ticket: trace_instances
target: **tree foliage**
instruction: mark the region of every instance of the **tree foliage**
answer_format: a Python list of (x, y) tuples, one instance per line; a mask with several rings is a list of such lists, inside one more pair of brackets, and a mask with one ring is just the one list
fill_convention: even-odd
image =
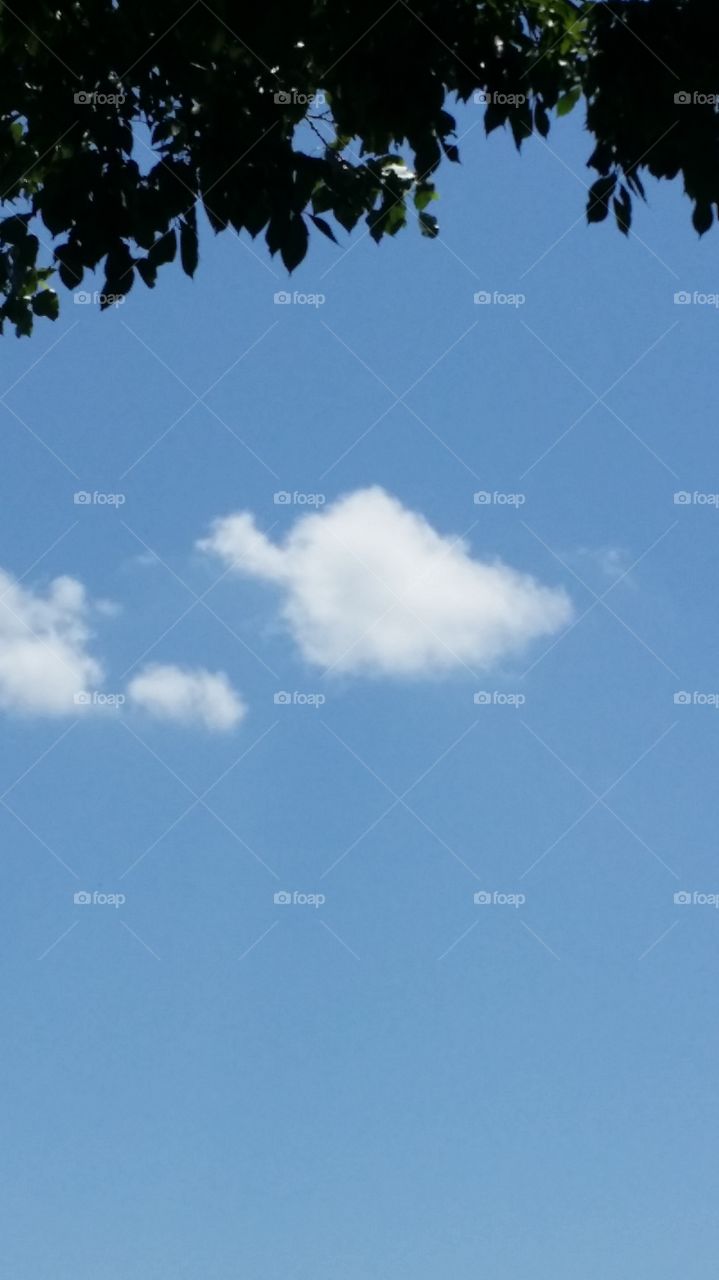
[(485, 130), (505, 127), (518, 147), (534, 132), (546, 138), (552, 121), (581, 103), (592, 143), (587, 217), (591, 223), (613, 215), (622, 233), (631, 230), (632, 197), (644, 195), (642, 175), (683, 180), (698, 233), (708, 230), (719, 210), (718, 17), (716, 0), (361, 0), (293, 0), (252, 5), (243, 0), (88, 0), (15, 0), (12, 8), (0, 1), (0, 197), (8, 214), (0, 223), (0, 321), (28, 335), (35, 316), (57, 317), (56, 281), (79, 291), (88, 270), (103, 269), (102, 306), (127, 294), (138, 278), (152, 289), (160, 267), (178, 257), (190, 277), (198, 267), (198, 203), (213, 230), (262, 237), (291, 272), (306, 255), (311, 233), (335, 239), (364, 221), (373, 240), (395, 235), (414, 213), (422, 235), (436, 237), (435, 176), (442, 161), (460, 161), (454, 106), (473, 98), (484, 104)]

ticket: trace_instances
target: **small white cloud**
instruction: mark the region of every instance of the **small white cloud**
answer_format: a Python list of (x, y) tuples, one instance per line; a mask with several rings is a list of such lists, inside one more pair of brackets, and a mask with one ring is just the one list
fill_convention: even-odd
[(87, 651), (91, 634), (89, 623), (91, 607), (82, 584), (69, 576), (58, 577), (51, 582), (44, 593), (22, 585), (10, 574), (0, 569), (0, 709), (30, 714), (51, 716), (77, 713), (82, 710), (74, 699), (83, 690), (97, 688), (103, 677), (102, 664)]
[(122, 606), (116, 601), (105, 599), (99, 599), (95, 601), (95, 608), (98, 613), (103, 616), (111, 619), (121, 616), (123, 611)]
[(410, 510), (378, 486), (347, 494), (319, 513), (300, 515), (281, 546), (270, 541), (257, 527), (251, 514), (242, 512), (214, 521), (210, 535), (197, 544), (240, 574), (271, 581), (283, 591), (282, 614), (305, 659), (344, 672), (396, 675), (434, 674), (473, 664), (484, 668), (520, 650), (530, 640), (556, 632), (571, 619), (572, 605), (563, 589), (548, 587), (500, 562), (473, 559), (465, 542), (438, 533), (421, 515)]
[(613, 582), (620, 578), (629, 585), (632, 583), (628, 573), (632, 566), (632, 562), (628, 551), (621, 547), (609, 545), (595, 548), (580, 547), (574, 556), (567, 557), (583, 563), (591, 563), (604, 577)]
[(153, 551), (143, 551), (129, 558), (128, 564), (135, 565), (145, 568), (152, 567), (152, 568), (160, 566), (161, 562), (158, 556)]
[(157, 719), (188, 725), (201, 725), (212, 731), (228, 731), (236, 727), (246, 713), (246, 706), (223, 672), (212, 673), (202, 668), (187, 669), (174, 665), (151, 664), (142, 669), (128, 684), (127, 693), (130, 701)]

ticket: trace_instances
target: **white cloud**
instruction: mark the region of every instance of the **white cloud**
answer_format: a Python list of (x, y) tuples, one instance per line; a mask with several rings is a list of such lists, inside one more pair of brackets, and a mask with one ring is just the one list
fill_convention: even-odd
[(82, 584), (69, 576), (58, 577), (50, 583), (45, 593), (23, 586), (7, 572), (0, 570), (0, 709), (39, 715), (74, 714), (84, 709), (75, 703), (75, 695), (84, 690), (97, 688), (103, 677), (102, 665), (89, 653), (87, 648), (91, 635), (89, 624), (91, 607)]
[[(43, 716), (82, 715), (116, 706), (117, 695), (103, 696), (101, 688), (105, 674), (102, 664), (89, 650), (92, 615), (115, 617), (118, 607), (106, 600), (90, 601), (82, 582), (64, 575), (50, 582), (45, 591), (25, 586), (0, 568), (0, 710)], [(201, 725), (212, 730), (229, 730), (237, 725), (247, 710), (225, 674), (170, 665), (146, 666), (127, 686), (128, 699), (159, 719)]]
[(256, 526), (251, 514), (242, 512), (214, 521), (210, 536), (198, 542), (201, 549), (214, 554), (240, 574), (274, 582), (283, 592), (282, 614), (305, 659), (344, 672), (401, 675), (437, 674), (463, 665), (485, 667), (520, 650), (529, 640), (558, 631), (572, 616), (571, 604), (563, 589), (548, 587), (496, 560), (473, 559), (465, 542), (438, 533), (421, 515), (410, 510), (378, 486), (347, 494), (319, 513), (300, 515), (281, 546), (270, 541)]
[(200, 724), (209, 730), (226, 731), (233, 729), (246, 714), (246, 706), (223, 672), (212, 673), (202, 668), (187, 669), (174, 665), (151, 664), (142, 669), (128, 684), (127, 693), (130, 701), (157, 719), (190, 725)]
[(580, 547), (574, 556), (570, 555), (568, 559), (591, 564), (606, 578), (613, 582), (621, 578), (627, 585), (631, 585), (631, 580), (628, 575), (632, 565), (631, 557), (625, 548), (610, 545), (594, 548)]

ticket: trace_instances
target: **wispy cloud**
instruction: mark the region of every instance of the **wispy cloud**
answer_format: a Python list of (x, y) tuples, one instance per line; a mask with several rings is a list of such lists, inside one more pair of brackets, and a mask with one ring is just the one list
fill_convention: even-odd
[(43, 591), (24, 586), (8, 573), (0, 569), (0, 709), (28, 714), (52, 716), (77, 713), (87, 709), (77, 703), (77, 695), (86, 689), (98, 687), (103, 677), (103, 666), (89, 651), (92, 607), (82, 583), (71, 577), (58, 577)]
[(153, 664), (144, 668), (128, 683), (127, 692), (129, 702), (157, 719), (190, 726), (200, 726), (212, 731), (226, 732), (235, 728), (246, 714), (246, 706), (224, 672), (210, 672), (202, 668), (183, 668), (176, 665)]

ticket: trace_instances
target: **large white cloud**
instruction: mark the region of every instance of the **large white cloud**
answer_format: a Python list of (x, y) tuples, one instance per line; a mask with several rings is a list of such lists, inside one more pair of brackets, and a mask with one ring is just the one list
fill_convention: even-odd
[(82, 584), (69, 576), (58, 577), (51, 582), (44, 593), (24, 586), (8, 573), (0, 569), (0, 709), (40, 715), (59, 715), (76, 713), (84, 708), (75, 701), (78, 694), (98, 686), (103, 676), (102, 665), (88, 650), (91, 633), (89, 623), (91, 607)]
[(273, 582), (283, 591), (282, 614), (303, 655), (312, 663), (339, 671), (405, 675), (439, 673), (463, 666), (484, 668), (520, 650), (529, 640), (554, 633), (570, 620), (572, 607), (563, 589), (548, 587), (500, 562), (474, 559), (463, 541), (439, 534), (421, 515), (410, 510), (378, 486), (347, 494), (319, 513), (300, 515), (281, 545), (271, 542), (257, 527), (251, 513), (241, 512), (214, 521), (210, 535), (199, 542), (200, 549), (214, 554), (240, 574)]
[(202, 668), (187, 669), (174, 665), (153, 664), (144, 668), (128, 683), (127, 692), (130, 702), (144, 710), (157, 719), (194, 726), (198, 724), (212, 731), (227, 731), (235, 728), (246, 713), (246, 706), (223, 672), (212, 673)]

